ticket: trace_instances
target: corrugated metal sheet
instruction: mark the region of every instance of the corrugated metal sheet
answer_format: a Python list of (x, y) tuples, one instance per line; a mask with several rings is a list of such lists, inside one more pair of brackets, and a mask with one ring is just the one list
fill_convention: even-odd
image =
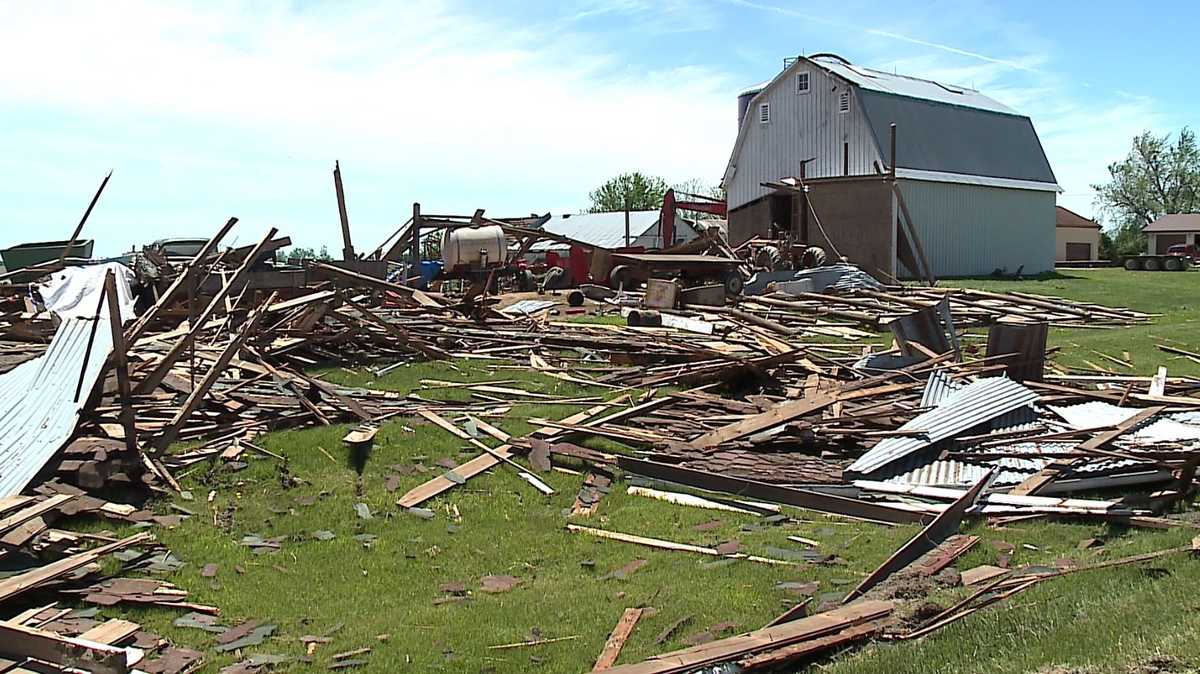
[(937, 370), (927, 379), (920, 404), (921, 408), (932, 408), (963, 387), (966, 383), (953, 380), (944, 370)]
[[(1100, 401), (1091, 402), (1068, 406), (1050, 406), (1050, 409), (1063, 418), (1072, 427), (1081, 429), (1120, 424), (1140, 412), (1140, 408), (1121, 407)], [(1200, 426), (1175, 419), (1162, 417), (1152, 420), (1120, 438), (1117, 444), (1192, 441), (1200, 441)]]
[[(872, 130), (853, 97), (853, 88), (811, 64), (803, 64), (753, 101), (739, 134), (731, 160), (732, 176), (727, 171), (725, 184), (729, 208), (733, 209), (770, 192), (759, 183), (797, 175), (801, 159), (816, 158), (806, 166), (806, 176), (813, 178), (843, 175), (843, 143), (849, 143), (849, 174), (860, 175), (874, 173), (873, 162), (880, 158)], [(795, 76), (800, 68), (810, 74), (809, 93), (796, 93)], [(838, 113), (839, 94), (851, 92), (851, 107), (848, 113)], [(759, 123), (759, 104), (770, 105), (770, 122)]]
[(999, 268), (1013, 273), (1023, 266), (1023, 275), (1053, 270), (1055, 253), (1055, 193), (1049, 192), (901, 179), (899, 183), (918, 235), (936, 276), (959, 276), (986, 275)]
[[(111, 329), (106, 318), (100, 319), (90, 351), (88, 345), (95, 320), (72, 318), (63, 321), (45, 354), (0, 376), (0, 497), (18, 494), (73, 434), (81, 410), (102, 372), (106, 360), (112, 349)], [(80, 400), (75, 401), (75, 391), (86, 359), (87, 364)]]
[(1050, 183), (1056, 180), (1032, 123), (1028, 117), (960, 107), (873, 91), (859, 91), (859, 99), (886, 162), (890, 165), (890, 124), (897, 124), (897, 166), (902, 168)]
[(933, 409), (918, 416), (901, 426), (901, 430), (922, 431), (925, 437), (896, 437), (883, 440), (848, 467), (846, 471), (864, 475), (871, 473), (936, 442), (959, 434), (1021, 407), (1030, 405), (1038, 399), (1038, 394), (1023, 386), (1006, 378), (1001, 377), (977, 380), (946, 397)]
[[(619, 248), (625, 246), (625, 212), (566, 214), (550, 218), (541, 229), (545, 231), (605, 248)], [(630, 211), (630, 232), (633, 246), (660, 247), (659, 211)], [(698, 236), (686, 219), (676, 216), (676, 238), (686, 242)], [(532, 246), (530, 250), (539, 251), (565, 246), (552, 241), (542, 241)]]

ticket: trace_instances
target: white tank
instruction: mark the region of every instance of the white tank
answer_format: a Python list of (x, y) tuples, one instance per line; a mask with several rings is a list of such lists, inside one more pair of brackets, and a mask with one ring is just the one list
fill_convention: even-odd
[(496, 225), (480, 227), (462, 227), (446, 230), (442, 242), (442, 256), (445, 266), (450, 269), (466, 267), (478, 268), (485, 265), (489, 267), (503, 264), (506, 260), (506, 241), (503, 229)]

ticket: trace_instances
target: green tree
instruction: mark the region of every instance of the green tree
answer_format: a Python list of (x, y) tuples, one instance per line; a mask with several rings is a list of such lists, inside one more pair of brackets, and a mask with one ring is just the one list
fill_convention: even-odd
[(1111, 218), (1112, 226), (1102, 241), (1102, 250), (1106, 249), (1111, 257), (1145, 252), (1146, 238), (1143, 229), (1161, 215), (1171, 213), (1190, 213), (1200, 211), (1200, 151), (1193, 133), (1185, 126), (1172, 143), (1170, 134), (1157, 136), (1147, 131), (1134, 138), (1130, 152), (1124, 159), (1108, 166), (1110, 177), (1108, 183), (1093, 185), (1102, 211)]
[(724, 190), (718, 185), (714, 185), (698, 178), (693, 178), (686, 181), (672, 185), (672, 188), (677, 192), (682, 192), (720, 199), (724, 199), (726, 195)]
[(665, 180), (656, 176), (648, 176), (639, 172), (633, 172), (619, 175), (609, 180), (598, 188), (589, 193), (590, 204), (587, 213), (616, 212), (626, 210), (655, 210), (661, 207), (664, 194), (668, 188)]
[(332, 257), (329, 252), (327, 246), (322, 245), (319, 250), (311, 247), (293, 247), (287, 250), (283, 257), (289, 260), (307, 260), (330, 261)]

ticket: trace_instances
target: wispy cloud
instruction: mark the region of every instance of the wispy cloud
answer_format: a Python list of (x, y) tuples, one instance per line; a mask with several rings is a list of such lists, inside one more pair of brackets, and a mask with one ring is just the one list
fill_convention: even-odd
[[(399, 211), (414, 200), (452, 193), (456, 201), (438, 209), (578, 209), (588, 189), (618, 171), (640, 169), (680, 180), (696, 176), (716, 180), (728, 152), (728, 139), (711, 131), (730, 127), (733, 111), (723, 74), (698, 65), (635, 70), (589, 33), (486, 18), (448, 3), (383, 4), (345, 13), (338, 4), (295, 11), (288, 6), (232, 3), (187, 5), (145, 2), (115, 5), (73, 4), (64, 18), (63, 4), (30, 3), (10, 8), (0, 27), (0, 60), (36, 64), (36, 68), (0, 68), (0, 120), (31, 162), (70, 162), (77, 154), (60, 143), (72, 134), (72, 120), (47, 136), (37, 133), (38, 122), (55, 114), (87, 118), (84, 126), (108, 137), (101, 166), (118, 163), (114, 187), (130, 174), (130, 164), (152, 161), (171, 179), (215, 188), (216, 194), (185, 196), (178, 209), (202, 209), (218, 199), (229, 212), (260, 212), (255, 203), (293, 203), (277, 210), (293, 228), (328, 231), (327, 164), (340, 157), (348, 175), (372, 176), (355, 184), (359, 213), (370, 207), (362, 194), (391, 192), (387, 208)], [(147, 210), (134, 201), (147, 195), (114, 191), (104, 210), (143, 223)], [(192, 226), (189, 216), (155, 214), (170, 235)], [(299, 164), (312, 171), (311, 183), (290, 183)], [(43, 154), (35, 144), (57, 137), (58, 154)], [(470, 193), (493, 195), (493, 203), (481, 204)], [(487, 187), (454, 190), (450, 181)], [(523, 190), (496, 188), (520, 179)], [(5, 230), (0, 245), (23, 234)], [(649, 7), (631, 7), (652, 22)]]

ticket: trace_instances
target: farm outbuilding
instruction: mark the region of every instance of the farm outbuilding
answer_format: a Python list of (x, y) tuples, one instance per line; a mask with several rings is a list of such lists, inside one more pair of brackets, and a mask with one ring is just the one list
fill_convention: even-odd
[(1097, 260), (1099, 256), (1101, 235), (1099, 224), (1072, 211), (1061, 206), (1056, 206), (1056, 246), (1055, 261), (1071, 262)]
[(1200, 247), (1200, 212), (1191, 214), (1167, 214), (1159, 217), (1144, 229), (1148, 240), (1148, 253), (1161, 255), (1166, 253), (1169, 246), (1182, 244)]
[[(975, 90), (861, 67), (829, 53), (786, 60), (784, 70), (770, 81), (743, 91), (738, 100), (739, 131), (722, 181), (728, 195), (730, 243), (736, 245), (755, 236), (774, 237), (796, 225), (798, 239), (846, 257), (879, 277), (912, 277), (910, 244), (897, 224), (904, 210), (936, 276), (963, 276), (1007, 272), (1036, 273), (1054, 268), (1055, 198), (1060, 189), (1030, 119)], [(798, 190), (779, 185), (782, 179), (804, 177), (813, 218), (805, 224)], [(895, 163), (893, 175), (893, 124)]]

